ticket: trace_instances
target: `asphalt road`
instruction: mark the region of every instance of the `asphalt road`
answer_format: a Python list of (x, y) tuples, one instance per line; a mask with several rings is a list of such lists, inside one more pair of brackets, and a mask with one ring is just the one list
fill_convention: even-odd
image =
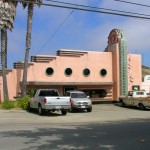
[(102, 105), (94, 105), (92, 113), (81, 112), (77, 113), (68, 113), (67, 116), (61, 116), (60, 113), (47, 114), (43, 116), (39, 116), (36, 112), (30, 113), (20, 110), (9, 110), (11, 111), (0, 110), (0, 150), (92, 150), (90, 149), (97, 150), (150, 150), (150, 111), (143, 111), (136, 109), (126, 108), (122, 108), (117, 106), (104, 104)]

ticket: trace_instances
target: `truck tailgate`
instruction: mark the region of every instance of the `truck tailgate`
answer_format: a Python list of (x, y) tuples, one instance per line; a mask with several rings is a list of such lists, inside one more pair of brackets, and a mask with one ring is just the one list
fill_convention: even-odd
[(56, 105), (61, 106), (66, 105), (70, 105), (70, 97), (45, 97), (47, 100), (47, 104), (49, 105), (53, 105), (58, 106)]

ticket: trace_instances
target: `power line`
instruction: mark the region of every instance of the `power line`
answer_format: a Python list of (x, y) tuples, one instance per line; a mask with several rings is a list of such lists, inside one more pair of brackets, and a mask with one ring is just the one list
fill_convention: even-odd
[(98, 10), (107, 10), (117, 12), (121, 12), (126, 13), (139, 15), (146, 16), (150, 16), (150, 15), (143, 14), (139, 13), (136, 13), (127, 11), (113, 10), (115, 9), (101, 8), (92, 6), (82, 5), (72, 3), (68, 3), (54, 0), (46, 0), (44, 1), (49, 1), (54, 3), (65, 4), (79, 7), (90, 8)]
[(44, 6), (48, 6), (60, 8), (64, 8), (68, 9), (77, 10), (91, 12), (100, 13), (113, 15), (122, 16), (126, 17), (133, 18), (141, 19), (150, 20), (150, 18), (143, 15), (144, 16), (140, 15), (142, 16), (137, 15), (133, 15), (122, 13), (118, 13), (106, 11), (99, 10), (95, 10), (83, 8), (67, 6), (58, 5), (43, 3), (41, 4), (36, 2), (21, 0), (14, 0), (12, 1), (23, 2), (30, 3), (39, 5), (39, 4)]
[(126, 3), (130, 4), (137, 5), (145, 7), (150, 7), (150, 5), (146, 5), (144, 4), (131, 2), (122, 0), (113, 0), (116, 1)]
[(42, 50), (54, 36), (63, 25), (68, 19), (72, 14), (74, 11), (71, 11), (67, 17), (65, 19), (58, 27), (56, 30), (45, 43), (40, 49), (37, 54), (39, 54)]
[(65, 23), (72, 14), (73, 14), (74, 10), (73, 9), (61, 24), (60, 24), (56, 30), (45, 43), (40, 49), (38, 53), (37, 52), (37, 56), (48, 43), (55, 35), (59, 30)]

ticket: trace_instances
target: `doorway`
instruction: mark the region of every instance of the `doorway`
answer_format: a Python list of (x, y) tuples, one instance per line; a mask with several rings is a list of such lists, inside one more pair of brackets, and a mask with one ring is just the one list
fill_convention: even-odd
[(64, 86), (63, 89), (63, 94), (67, 93), (65, 92), (68, 91), (73, 90), (77, 90), (77, 87), (75, 86)]

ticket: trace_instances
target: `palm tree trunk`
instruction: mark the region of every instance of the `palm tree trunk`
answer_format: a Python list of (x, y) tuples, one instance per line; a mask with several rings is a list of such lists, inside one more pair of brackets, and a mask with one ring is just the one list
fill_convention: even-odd
[(27, 78), (28, 66), (29, 53), (31, 44), (31, 37), (32, 25), (33, 9), (33, 4), (29, 3), (28, 6), (28, 12), (27, 27), (26, 42), (26, 49), (24, 63), (23, 77), (22, 82), (21, 93), (21, 97), (24, 97), (26, 94)]
[(7, 80), (6, 77), (6, 54), (7, 40), (7, 31), (3, 30), (1, 30), (1, 58), (2, 70), (3, 84), (3, 88), (4, 100), (8, 100), (9, 99), (8, 94)]
[(8, 40), (7, 35), (7, 30), (6, 32), (5, 45), (5, 68), (7, 68), (7, 44)]

